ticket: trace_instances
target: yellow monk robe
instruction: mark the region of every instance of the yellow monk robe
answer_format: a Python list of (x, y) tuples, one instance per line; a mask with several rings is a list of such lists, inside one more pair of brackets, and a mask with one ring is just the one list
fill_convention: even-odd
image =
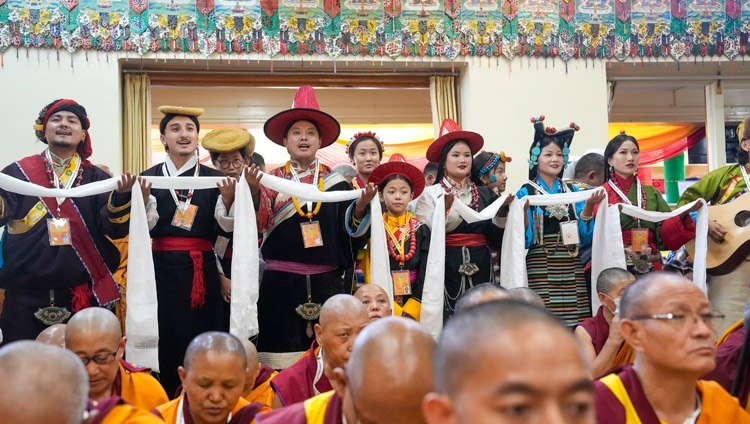
[(94, 402), (90, 409), (90, 413), (93, 417), (87, 424), (163, 424), (163, 420), (156, 415), (144, 409), (133, 406), (118, 397), (113, 397), (101, 402)]
[(342, 424), (342, 399), (336, 395), (335, 391), (330, 391), (313, 397), (302, 402), (259, 415), (257, 419), (257, 424)]
[(149, 411), (169, 401), (169, 399), (165, 391), (159, 382), (149, 373), (149, 369), (135, 366), (121, 359), (119, 366), (119, 370), (113, 385), (112, 395), (121, 397), (124, 400), (132, 405), (142, 408)]
[(126, 316), (126, 301), (127, 279), (128, 246), (129, 236), (123, 238), (115, 239), (106, 236), (109, 241), (116, 247), (120, 254), (120, 262), (117, 269), (113, 273), (113, 277), (118, 286), (122, 297), (115, 304), (115, 312), (121, 325), (121, 330), (123, 334), (126, 334), (125, 324)]
[(255, 386), (252, 390), (244, 399), (251, 403), (256, 402), (271, 407), (276, 393), (271, 385), (271, 381), (278, 375), (278, 372), (269, 367), (262, 365), (255, 382)]
[[(189, 411), (188, 399), (183, 395), (169, 402), (159, 406), (155, 409), (162, 418), (166, 424), (178, 424), (178, 416), (182, 415), (185, 424), (194, 423)], [(231, 412), (231, 419), (228, 424), (248, 424), (255, 423), (255, 415), (259, 413), (270, 411), (270, 407), (256, 403), (251, 403), (240, 397), (237, 403)]]
[[(636, 374), (631, 365), (625, 365), (614, 372), (594, 382), (595, 390), (597, 422), (611, 424), (662, 424), (649, 402), (645, 394)], [(695, 383), (701, 399), (701, 411), (695, 424), (750, 424), (750, 416), (739, 404), (737, 399), (733, 397), (716, 382), (699, 380)]]

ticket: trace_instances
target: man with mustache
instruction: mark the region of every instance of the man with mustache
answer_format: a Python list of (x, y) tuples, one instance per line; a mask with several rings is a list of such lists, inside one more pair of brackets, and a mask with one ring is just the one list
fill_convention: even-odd
[[(110, 305), (121, 297), (112, 273), (120, 263), (119, 251), (105, 237), (123, 238), (128, 233), (131, 191), (136, 178), (126, 173), (118, 182), (118, 187), (114, 192), (77, 198), (24, 196), (0, 188), (0, 225), (4, 226), (4, 236), (1, 243), (0, 288), (6, 289), (0, 322), (5, 343), (23, 339), (33, 339), (48, 326), (64, 323), (73, 313), (93, 305)], [(85, 108), (72, 99), (58, 99), (45, 106), (34, 123), (36, 138), (47, 145), (43, 152), (22, 159), (6, 167), (2, 172), (11, 177), (48, 188), (68, 189), (111, 178), (88, 160), (92, 153), (89, 119)]]

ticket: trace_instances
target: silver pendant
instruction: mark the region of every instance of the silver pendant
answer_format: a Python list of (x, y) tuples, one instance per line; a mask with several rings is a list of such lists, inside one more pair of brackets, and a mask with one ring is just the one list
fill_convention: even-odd
[(49, 306), (50, 307), (40, 308), (34, 313), (35, 317), (44, 324), (49, 326), (62, 323), (72, 316), (70, 312), (64, 307)]
[(545, 208), (548, 213), (550, 217), (553, 217), (559, 220), (565, 219), (568, 215), (568, 209), (563, 205), (550, 205)]

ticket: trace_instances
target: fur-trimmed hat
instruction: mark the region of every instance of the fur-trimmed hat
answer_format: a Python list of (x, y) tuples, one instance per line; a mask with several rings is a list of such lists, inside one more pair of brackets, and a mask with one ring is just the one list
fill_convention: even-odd
[(296, 122), (302, 120), (308, 121), (314, 124), (318, 130), (321, 144), (320, 148), (326, 147), (332, 144), (337, 140), (341, 130), (339, 122), (332, 116), (327, 113), (321, 111), (313, 88), (309, 85), (300, 87), (295, 95), (291, 108), (278, 113), (267, 120), (264, 125), (264, 133), (271, 141), (283, 146), (283, 139), (286, 138), (287, 132), (290, 126)]

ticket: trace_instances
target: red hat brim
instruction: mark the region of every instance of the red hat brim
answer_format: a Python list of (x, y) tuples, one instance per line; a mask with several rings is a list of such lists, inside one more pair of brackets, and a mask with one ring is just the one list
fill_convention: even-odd
[(413, 189), (413, 198), (417, 198), (423, 191), (425, 187), (425, 179), (423, 174), (417, 167), (405, 162), (388, 162), (381, 164), (373, 170), (368, 180), (368, 183), (372, 183), (376, 186), (380, 186), (381, 183), (390, 176), (395, 175), (401, 175), (410, 181)]
[(319, 110), (306, 108), (293, 108), (278, 113), (267, 120), (264, 125), (264, 132), (267, 138), (280, 145), (284, 145), (283, 140), (286, 136), (286, 131), (288, 126), (293, 123), (302, 120), (310, 121), (318, 126), (321, 143), (320, 148), (326, 147), (332, 144), (338, 139), (341, 129), (339, 122), (332, 116)]
[(426, 155), (427, 161), (438, 163), (440, 160), (440, 155), (443, 148), (452, 141), (457, 140), (461, 140), (466, 141), (470, 148), (472, 155), (477, 154), (482, 149), (484, 142), (483, 137), (477, 133), (469, 131), (453, 131), (455, 132), (450, 132), (436, 139), (428, 148)]

